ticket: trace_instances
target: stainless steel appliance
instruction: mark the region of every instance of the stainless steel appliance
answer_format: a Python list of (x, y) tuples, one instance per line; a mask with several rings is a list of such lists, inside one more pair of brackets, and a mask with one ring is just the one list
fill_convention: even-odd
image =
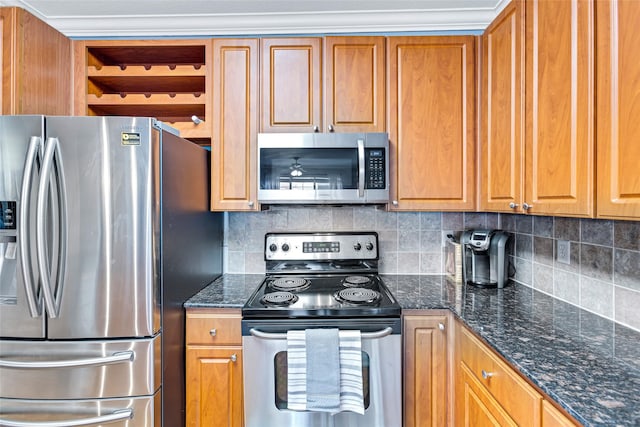
[(383, 204), (389, 202), (389, 146), (388, 135), (383, 133), (265, 133), (258, 135), (258, 200), (264, 204), (324, 204)]
[(506, 255), (506, 247), (510, 237), (507, 233), (499, 230), (468, 230), (462, 233), (460, 240), (463, 250), (463, 271), (464, 279), (466, 283), (480, 287), (494, 287), (503, 288), (507, 281), (509, 276), (508, 269), (509, 264)]
[[(268, 233), (265, 239), (265, 256), (267, 273), (263, 281), (247, 301), (242, 310), (243, 355), (244, 359), (245, 427), (329, 427), (385, 427), (402, 425), (401, 360), (401, 334), (400, 307), (377, 272), (378, 260), (378, 235), (374, 232), (357, 233)], [(325, 413), (289, 410), (287, 399), (287, 331), (314, 328), (331, 328), (360, 331), (362, 340), (363, 394), (366, 408), (363, 416), (353, 412), (343, 412), (333, 415)]]
[(207, 151), (177, 136), (172, 129), (151, 118), (90, 117), (0, 116), (0, 248), (0, 426), (30, 426), (40, 425), (184, 426), (184, 301), (221, 273), (222, 229), (220, 215), (209, 212), (209, 172)]

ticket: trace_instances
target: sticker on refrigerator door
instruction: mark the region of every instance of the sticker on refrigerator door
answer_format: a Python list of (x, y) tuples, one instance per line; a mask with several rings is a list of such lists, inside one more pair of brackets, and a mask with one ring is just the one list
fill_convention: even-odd
[(141, 144), (141, 140), (140, 133), (134, 132), (121, 132), (121, 144), (130, 146), (131, 145), (139, 145)]

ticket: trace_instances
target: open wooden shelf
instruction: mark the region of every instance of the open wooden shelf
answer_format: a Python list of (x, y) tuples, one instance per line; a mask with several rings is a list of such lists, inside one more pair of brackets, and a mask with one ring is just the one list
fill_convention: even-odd
[[(179, 129), (183, 137), (196, 139), (200, 142), (211, 138), (211, 80), (210, 75), (211, 39), (201, 40), (117, 40), (75, 41), (74, 47), (76, 58), (76, 90), (84, 92), (84, 105), (76, 105), (76, 114), (155, 117)], [(191, 120), (194, 115), (203, 121), (197, 123)]]

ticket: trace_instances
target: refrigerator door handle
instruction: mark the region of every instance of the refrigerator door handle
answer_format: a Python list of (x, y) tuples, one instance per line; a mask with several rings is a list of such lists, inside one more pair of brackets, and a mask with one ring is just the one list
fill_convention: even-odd
[(36, 282), (33, 276), (32, 268), (33, 264), (28, 244), (29, 240), (29, 218), (31, 209), (30, 204), (33, 183), (32, 182), (32, 177), (34, 165), (41, 160), (41, 149), (42, 141), (40, 137), (36, 136), (31, 136), (25, 162), (22, 180), (21, 203), (21, 209), (19, 209), (19, 237), (18, 241), (23, 277), (23, 283), (25, 288), (26, 298), (28, 304), (30, 315), (35, 318), (41, 315), (41, 307), (38, 303), (37, 295)]
[(127, 362), (132, 362), (135, 358), (135, 353), (131, 351), (114, 352), (111, 356), (99, 357), (80, 359), (47, 361), (29, 362), (25, 362), (12, 360), (0, 359), (0, 368), (34, 369), (61, 368), (78, 367), (97, 366)]
[[(67, 225), (66, 204), (66, 196), (58, 138), (48, 138), (45, 148), (38, 191), (36, 210), (37, 214), (36, 229), (37, 252), (38, 264), (42, 285), (42, 290), (46, 308), (49, 318), (58, 318), (64, 277), (64, 270), (66, 262), (66, 229)], [(46, 228), (47, 212), (47, 192), (49, 188), (53, 199), (57, 195), (58, 234), (53, 233), (60, 242), (54, 241), (53, 250), (53, 259), (57, 260), (55, 287), (55, 295), (52, 280), (52, 273), (47, 250), (47, 232)], [(52, 175), (55, 179), (57, 194), (51, 186)]]
[(133, 418), (133, 410), (129, 408), (125, 409), (117, 410), (109, 414), (101, 416), (88, 418), (42, 422), (16, 421), (5, 419), (0, 419), (0, 425), (10, 427), (67, 427), (91, 425), (112, 423)]

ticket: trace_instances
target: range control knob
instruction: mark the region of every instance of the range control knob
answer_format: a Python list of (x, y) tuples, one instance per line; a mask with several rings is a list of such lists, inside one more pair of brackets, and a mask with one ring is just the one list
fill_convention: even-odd
[(275, 252), (277, 249), (277, 245), (275, 243), (271, 243), (273, 244), (270, 244), (269, 249), (271, 252)]
[(368, 242), (365, 247), (369, 251), (373, 250), (374, 246), (372, 242)]
[(286, 243), (285, 242), (282, 246), (282, 250), (285, 252), (287, 252), (290, 248), (288, 244)]
[(355, 251), (360, 251), (362, 247), (360, 243), (358, 242), (356, 243), (355, 243), (353, 247)]

